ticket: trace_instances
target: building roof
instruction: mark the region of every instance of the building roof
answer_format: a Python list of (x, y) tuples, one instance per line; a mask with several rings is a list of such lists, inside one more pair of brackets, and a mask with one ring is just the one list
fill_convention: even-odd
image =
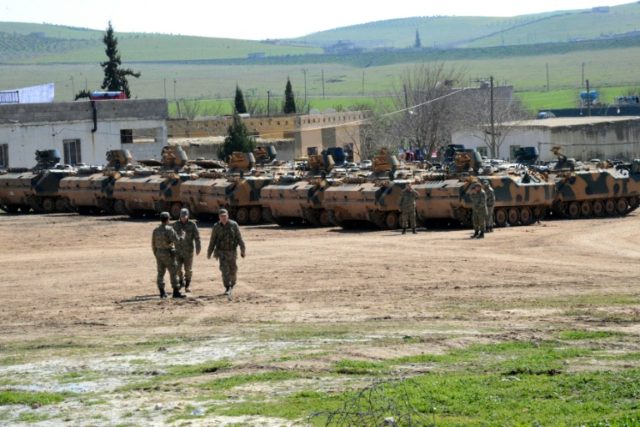
[(551, 128), (574, 127), (589, 126), (605, 124), (611, 124), (625, 122), (640, 122), (640, 116), (626, 116), (622, 117), (608, 116), (592, 116), (590, 117), (573, 117), (551, 118), (530, 120), (516, 121), (505, 123), (501, 126), (538, 128)]

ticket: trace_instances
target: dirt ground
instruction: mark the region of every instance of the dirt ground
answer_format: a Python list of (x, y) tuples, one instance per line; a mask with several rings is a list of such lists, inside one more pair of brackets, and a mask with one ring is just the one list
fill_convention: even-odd
[[(242, 227), (248, 257), (239, 260), (239, 277), (233, 302), (224, 299), (220, 276), (214, 261), (205, 258), (212, 223), (200, 223), (203, 251), (194, 261), (193, 291), (186, 300), (159, 300), (155, 284), (155, 262), (149, 245), (157, 220), (133, 220), (123, 217), (96, 217), (61, 214), (16, 216), (0, 213), (1, 273), (0, 278), (0, 349), (6, 350), (17, 343), (68, 341), (119, 343), (171, 336), (184, 338), (226, 338), (230, 349), (245, 334), (274, 325), (353, 325), (373, 335), (448, 333), (447, 340), (425, 340), (429, 352), (482, 339), (527, 338), (545, 333), (548, 328), (596, 327), (606, 316), (625, 315), (638, 316), (640, 241), (640, 215), (637, 211), (624, 218), (545, 222), (531, 226), (498, 229), (483, 240), (469, 239), (471, 231), (459, 229), (419, 230), (418, 235), (402, 235), (395, 231), (345, 230), (338, 228), (310, 228), (284, 229), (274, 225)], [(390, 345), (360, 347), (355, 342), (350, 348), (351, 357), (384, 358), (401, 352)], [(627, 322), (618, 326), (627, 332), (640, 334), (640, 323)], [(220, 351), (226, 347), (218, 341), (215, 346)], [(245, 343), (257, 349), (260, 343)]]

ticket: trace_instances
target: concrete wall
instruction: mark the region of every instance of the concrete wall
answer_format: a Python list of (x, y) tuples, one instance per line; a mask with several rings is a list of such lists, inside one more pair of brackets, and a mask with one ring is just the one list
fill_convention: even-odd
[[(616, 158), (630, 160), (640, 157), (640, 119), (630, 119), (624, 121), (595, 123), (570, 126), (520, 126), (516, 125), (502, 131), (504, 136), (497, 158), (508, 160), (513, 160), (511, 156), (514, 147), (534, 146), (538, 148), (541, 161), (551, 161), (557, 159), (550, 150), (554, 146), (561, 146), (563, 154), (571, 158), (584, 161), (596, 158), (603, 160)], [(488, 147), (485, 141), (486, 135), (479, 131), (464, 131), (455, 133), (452, 137), (452, 144), (463, 144), (467, 147), (474, 148)]]
[(161, 145), (166, 145), (167, 137), (165, 121), (167, 114), (167, 104), (165, 100), (157, 100), (143, 101), (131, 100), (121, 101), (96, 101), (96, 128), (94, 133), (93, 109), (90, 102), (55, 103), (51, 104), (34, 104), (0, 105), (0, 145), (8, 144), (9, 167), (31, 167), (35, 165), (35, 150), (57, 149), (64, 160), (64, 140), (79, 140), (81, 149), (81, 162), (89, 164), (101, 165), (106, 163), (106, 152), (113, 149), (126, 148), (132, 144), (121, 144), (121, 130), (133, 130), (134, 136), (137, 130), (150, 136)]

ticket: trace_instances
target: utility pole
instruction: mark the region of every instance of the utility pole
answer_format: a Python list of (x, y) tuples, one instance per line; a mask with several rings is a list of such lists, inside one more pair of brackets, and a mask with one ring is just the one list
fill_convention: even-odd
[(546, 71), (547, 93), (550, 89), (549, 76), (549, 65), (550, 64), (546, 63)]
[(267, 90), (267, 116), (270, 117), (270, 90)]
[(495, 148), (495, 133), (494, 110), (494, 79), (492, 75), (490, 78), (490, 114), (491, 136), (491, 144), (492, 158), (496, 158), (497, 154)]
[(591, 103), (590, 88), (589, 81), (590, 80), (586, 79), (586, 91), (587, 107), (588, 115), (590, 118), (591, 114)]
[(307, 69), (303, 68), (302, 70), (304, 77), (304, 98), (305, 106), (307, 103)]

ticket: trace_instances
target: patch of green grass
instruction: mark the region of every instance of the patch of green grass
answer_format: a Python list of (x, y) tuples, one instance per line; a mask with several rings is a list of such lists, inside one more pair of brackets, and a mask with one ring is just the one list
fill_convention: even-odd
[(68, 393), (38, 392), (30, 392), (10, 390), (0, 391), (0, 405), (13, 405), (20, 404), (33, 406), (34, 405), (39, 406), (59, 403), (63, 401), (72, 394)]
[(170, 367), (167, 374), (162, 376), (165, 377), (171, 376), (174, 377), (182, 377), (195, 376), (217, 372), (218, 370), (230, 368), (232, 365), (230, 361), (225, 359), (226, 360), (219, 360), (192, 365), (178, 365)]
[(95, 371), (87, 370), (81, 370), (77, 371), (72, 371), (56, 376), (57, 381), (63, 384), (68, 383), (72, 383), (97, 380), (102, 377), (101, 373)]
[(294, 371), (273, 371), (271, 372), (267, 372), (251, 374), (245, 374), (216, 379), (199, 384), (198, 387), (203, 389), (215, 391), (230, 389), (239, 386), (250, 383), (259, 382), (266, 382), (292, 380), (293, 379), (304, 378), (307, 376), (302, 373)]
[(378, 374), (382, 372), (387, 365), (385, 363), (381, 363), (359, 360), (344, 359), (335, 363), (334, 370), (336, 373), (350, 375), (359, 375)]
[(17, 421), (27, 423), (35, 423), (47, 420), (51, 418), (48, 414), (40, 412), (28, 411), (24, 411), (17, 417)]
[(567, 330), (565, 331), (561, 331), (558, 336), (560, 340), (596, 340), (609, 338), (614, 337), (620, 337), (626, 335), (618, 331), (588, 330)]

